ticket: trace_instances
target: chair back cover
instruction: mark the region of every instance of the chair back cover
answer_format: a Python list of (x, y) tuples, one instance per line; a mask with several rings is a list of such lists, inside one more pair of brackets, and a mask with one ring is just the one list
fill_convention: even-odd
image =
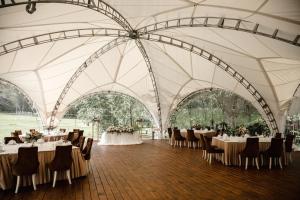
[(295, 136), (291, 134), (287, 134), (289, 135), (286, 135), (285, 146), (285, 151), (288, 152), (292, 152), (292, 149), (293, 141), (295, 137)]
[(181, 140), (182, 138), (181, 133), (180, 135), (180, 131), (181, 130), (177, 129), (172, 130), (174, 131), (174, 136), (175, 140)]
[(90, 160), (91, 156), (91, 152), (93, 141), (93, 139), (92, 138), (88, 138), (87, 143), (85, 147), (82, 152), (85, 159), (86, 160)]
[(4, 137), (4, 144), (8, 144), (10, 140), (13, 140), (17, 142), (15, 143), (23, 143), (23, 141), (20, 141), (22, 140), (18, 137)]
[(170, 139), (172, 136), (172, 128), (169, 128), (167, 129), (168, 133)]
[(16, 163), (14, 164), (13, 169), (13, 173), (16, 175), (29, 175), (34, 174), (38, 172), (39, 163), (38, 158), (38, 147), (20, 147), (18, 150), (18, 158)]
[(74, 132), (69, 132), (67, 137), (67, 141), (71, 141), (71, 143), (74, 137)]
[(248, 157), (257, 157), (259, 154), (259, 138), (257, 137), (249, 138), (251, 137), (247, 138), (246, 142), (246, 146), (244, 150), (243, 151), (244, 155)]
[(60, 170), (67, 170), (71, 168), (72, 160), (73, 162), (72, 155), (72, 145), (66, 145), (64, 146), (56, 146), (55, 156), (51, 163), (50, 163), (49, 167), (50, 169), (55, 171)]
[(269, 151), (269, 155), (275, 157), (280, 157), (282, 153), (283, 149), (283, 138), (272, 138), (271, 143), (271, 145), (268, 151)]
[(85, 137), (83, 136), (82, 135), (79, 139), (79, 145), (78, 148), (79, 146), (81, 153), (83, 150), (84, 143), (85, 141)]

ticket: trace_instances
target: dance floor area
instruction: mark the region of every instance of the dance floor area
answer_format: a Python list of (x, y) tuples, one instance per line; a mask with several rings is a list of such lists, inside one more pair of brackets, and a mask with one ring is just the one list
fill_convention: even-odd
[(225, 166), (220, 163), (215, 161), (210, 165), (201, 157), (202, 151), (197, 149), (177, 148), (172, 148), (166, 141), (156, 140), (146, 140), (140, 145), (118, 146), (100, 146), (95, 143), (93, 147), (90, 172), (88, 176), (72, 180), (72, 185), (68, 185), (67, 180), (63, 181), (58, 181), (56, 187), (52, 189), (51, 184), (37, 185), (37, 191), (33, 191), (32, 187), (21, 187), (18, 194), (14, 194), (13, 190), (4, 191), (0, 191), (0, 199), (5, 200), (12, 199), (45, 200), (49, 199), (62, 200), (116, 199), (198, 199), (296, 199), (300, 199), (300, 152), (294, 152), (293, 156), (294, 160), (293, 164), (280, 170), (278, 166), (269, 171), (265, 166), (259, 170), (251, 166), (247, 171), (242, 168)]

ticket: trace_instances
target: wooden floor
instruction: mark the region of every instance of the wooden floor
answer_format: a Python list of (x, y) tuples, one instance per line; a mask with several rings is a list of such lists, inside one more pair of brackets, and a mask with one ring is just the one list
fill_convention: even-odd
[(67, 181), (59, 181), (53, 190), (50, 184), (42, 185), (38, 185), (37, 191), (33, 191), (31, 187), (21, 188), (19, 194), (14, 195), (13, 190), (5, 191), (0, 191), (0, 200), (13, 199), (25, 199), (32, 200), (45, 199), (61, 200), (70, 199), (74, 200), (89, 199), (186, 199), (289, 199), (300, 199), (300, 152), (294, 152), (294, 163), (290, 166), (286, 167), (282, 170), (277, 168), (270, 170), (263, 168), (259, 171), (252, 167), (246, 171), (237, 167), (227, 167), (215, 161), (211, 166), (201, 158), (201, 150), (172, 148), (164, 141), (157, 141), (148, 140), (141, 145), (123, 146), (99, 146), (94, 143), (91, 165), (92, 163), (92, 169), (89, 176), (73, 180), (72, 185), (68, 185)]

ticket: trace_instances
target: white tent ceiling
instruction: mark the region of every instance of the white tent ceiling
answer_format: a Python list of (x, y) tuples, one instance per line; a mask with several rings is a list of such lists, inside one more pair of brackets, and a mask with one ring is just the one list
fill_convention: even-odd
[[(80, 97), (99, 91), (116, 91), (131, 95), (144, 103), (155, 118), (159, 127), (159, 118), (165, 127), (170, 113), (181, 99), (193, 92), (205, 88), (215, 87), (232, 91), (250, 101), (263, 115), (269, 121), (265, 108), (249, 91), (242, 83), (216, 64), (175, 43), (168, 44), (147, 39), (147, 33), (163, 35), (191, 44), (206, 51), (220, 59), (251, 84), (264, 100), (272, 112), (280, 131), (283, 127), (284, 114), (300, 81), (300, 50), (299, 46), (300, 20), (300, 2), (296, 0), (255, 0), (247, 1), (225, 0), (204, 0), (200, 1), (180, 0), (149, 1), (143, 0), (132, 0), (128, 1), (108, 0), (104, 2), (92, 1), (87, 2), (80, 0), (80, 5), (73, 5), (77, 2), (63, 0), (58, 2), (44, 1), (36, 5), (37, 11), (29, 15), (25, 10), (26, 0), (15, 0), (15, 6), (10, 1), (5, 0), (0, 9), (0, 46), (0, 78), (15, 84), (31, 98), (41, 115), (46, 126), (48, 117), (61, 118), (70, 104)], [(101, 52), (84, 65), (85, 61), (95, 52), (103, 47), (109, 49)], [(127, 37), (132, 32), (128, 29), (138, 30), (141, 38)], [(117, 45), (112, 41), (125, 36), (129, 39)], [(148, 56), (151, 66), (144, 60), (143, 47)], [(113, 29), (124, 30), (119, 32)]]

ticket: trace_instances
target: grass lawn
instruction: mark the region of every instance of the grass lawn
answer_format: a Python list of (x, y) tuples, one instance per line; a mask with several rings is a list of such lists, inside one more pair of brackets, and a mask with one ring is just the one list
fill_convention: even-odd
[[(19, 115), (4, 113), (0, 113), (0, 142), (4, 137), (12, 135), (11, 134), (9, 134), (15, 130), (22, 130), (23, 134), (30, 131), (28, 130), (33, 128), (40, 131), (44, 129), (43, 128), (41, 122), (38, 117), (35, 116)], [(76, 119), (62, 119), (60, 122), (59, 127), (64, 128), (66, 128), (68, 132), (74, 128), (78, 128), (83, 129), (86, 136), (91, 137), (92, 133), (92, 127), (91, 125), (89, 126), (84, 123), (80, 120)]]

